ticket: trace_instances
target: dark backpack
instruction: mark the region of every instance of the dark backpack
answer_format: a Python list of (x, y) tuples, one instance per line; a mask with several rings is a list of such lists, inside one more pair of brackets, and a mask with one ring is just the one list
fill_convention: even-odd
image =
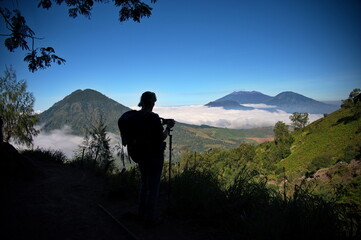
[(135, 110), (130, 111), (126, 112), (120, 117), (118, 121), (118, 125), (122, 141), (122, 145), (127, 147), (129, 156), (131, 157), (134, 162), (138, 163), (142, 157), (142, 148), (140, 144), (142, 137), (142, 131), (141, 127), (142, 127), (141, 121), (143, 116), (140, 112)]

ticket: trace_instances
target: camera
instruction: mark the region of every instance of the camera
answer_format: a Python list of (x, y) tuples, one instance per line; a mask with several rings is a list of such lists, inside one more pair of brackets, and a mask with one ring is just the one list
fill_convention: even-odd
[(173, 119), (167, 119), (161, 118), (161, 121), (162, 125), (167, 125), (171, 128), (174, 126), (175, 122), (175, 120)]

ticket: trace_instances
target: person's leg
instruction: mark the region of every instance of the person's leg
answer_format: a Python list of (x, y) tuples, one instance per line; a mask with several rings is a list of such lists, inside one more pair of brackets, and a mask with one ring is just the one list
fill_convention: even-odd
[(141, 164), (139, 164), (139, 168), (141, 175), (141, 184), (140, 189), (139, 196), (138, 213), (139, 217), (144, 219), (147, 214), (147, 205), (149, 194), (149, 170), (145, 165)]
[(149, 211), (146, 217), (146, 220), (151, 222), (152, 221), (156, 220), (157, 216), (157, 203), (159, 194), (160, 182), (162, 171), (164, 159), (163, 155), (152, 161), (152, 165), (150, 169), (148, 182), (149, 190), (149, 195), (147, 200), (148, 208), (149, 206)]

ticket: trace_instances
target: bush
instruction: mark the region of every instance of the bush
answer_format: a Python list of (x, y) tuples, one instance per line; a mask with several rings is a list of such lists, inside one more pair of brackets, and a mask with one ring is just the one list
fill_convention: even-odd
[(173, 215), (180, 217), (185, 217), (195, 219), (201, 219), (207, 222), (212, 222), (219, 220), (219, 217), (222, 212), (222, 206), (224, 206), (225, 196), (221, 190), (216, 177), (208, 171), (200, 171), (193, 169), (187, 169), (182, 173), (174, 177), (171, 182), (172, 190), (171, 194), (170, 211)]
[(49, 150), (51, 149), (46, 150), (38, 148), (34, 150), (25, 150), (21, 152), (22, 154), (23, 155), (30, 158), (35, 160), (48, 161), (54, 162), (62, 164), (66, 162), (67, 162), (67, 158), (64, 153), (58, 150)]
[(310, 167), (309, 165), (308, 170), (311, 172), (319, 170), (319, 169), (329, 167), (333, 162), (331, 156), (327, 155), (322, 155), (315, 157), (311, 162)]
[(138, 193), (140, 178), (140, 174), (138, 170), (135, 167), (128, 169), (123, 168), (123, 170), (119, 172), (112, 174), (111, 173), (108, 177), (110, 187), (110, 191), (109, 193), (111, 198), (122, 199), (136, 198)]
[(347, 146), (344, 150), (344, 155), (337, 161), (339, 162), (341, 161), (349, 163), (351, 162), (351, 160), (355, 159), (359, 156), (361, 147), (357, 146)]
[(267, 186), (267, 179), (259, 178), (259, 173), (250, 171), (245, 165), (239, 172), (233, 183), (225, 191), (220, 187), (216, 177), (206, 170), (200, 171), (193, 169), (187, 169), (181, 174), (173, 178), (172, 183), (173, 189), (170, 209), (173, 214), (181, 218), (191, 219), (200, 224), (207, 224), (212, 227), (216, 226), (225, 239), (334, 239), (343, 239), (347, 236), (359, 236), (360, 216), (351, 205), (337, 203), (335, 199), (327, 199), (321, 195), (313, 194), (306, 185), (296, 186), (293, 195), (287, 198), (278, 191)]

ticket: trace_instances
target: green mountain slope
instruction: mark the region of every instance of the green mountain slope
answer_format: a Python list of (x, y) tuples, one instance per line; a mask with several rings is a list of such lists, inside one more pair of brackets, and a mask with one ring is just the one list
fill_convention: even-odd
[(110, 132), (117, 132), (117, 121), (120, 115), (131, 109), (126, 107), (98, 92), (90, 89), (86, 89), (84, 90), (77, 90), (67, 96), (62, 100), (54, 104), (52, 107), (40, 114), (40, 121), (43, 126), (43, 130), (48, 131), (55, 129), (61, 129), (65, 124), (72, 128), (73, 134), (78, 135), (83, 135), (85, 132), (85, 128), (90, 126), (99, 116), (99, 114), (102, 114)]
[(192, 151), (201, 152), (216, 148), (229, 149), (237, 147), (243, 142), (256, 144), (256, 141), (253, 139), (260, 139), (269, 140), (273, 135), (273, 128), (271, 127), (266, 128), (250, 129), (231, 129), (219, 128), (202, 125), (203, 126), (198, 126), (180, 123), (177, 123), (172, 134), (173, 134), (175, 151), (180, 151), (183, 149), (187, 149)]
[(303, 129), (292, 134), (294, 135), (295, 140), (291, 148), (291, 155), (281, 161), (278, 165), (281, 167), (285, 167), (287, 174), (292, 178), (303, 175), (307, 172), (311, 172), (317, 170), (317, 168), (328, 167), (339, 161), (348, 161), (355, 157), (361, 151), (361, 119), (354, 119), (350, 110), (351, 109), (341, 109), (314, 122)]

